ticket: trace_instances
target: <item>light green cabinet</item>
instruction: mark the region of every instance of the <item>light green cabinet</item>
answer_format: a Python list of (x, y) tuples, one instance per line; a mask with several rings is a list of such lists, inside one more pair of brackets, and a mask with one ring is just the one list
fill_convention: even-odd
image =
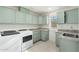
[(65, 23), (65, 20), (64, 15), (65, 17), (64, 11), (61, 11), (57, 13), (58, 18), (57, 19), (57, 23), (60, 24)]
[(26, 24), (29, 24), (27, 25), (32, 24), (33, 24), (32, 14), (31, 16), (31, 14), (27, 14), (26, 12)]
[(26, 18), (26, 14), (22, 12), (17, 11), (16, 14), (16, 23), (25, 24)]
[(68, 10), (59, 12), (57, 13), (58, 17), (57, 23), (60, 24), (64, 23), (69, 24), (78, 24), (79, 22), (79, 8), (75, 8), (75, 9)]
[(15, 14), (16, 14), (15, 10), (10, 9), (6, 7), (0, 7), (0, 23), (15, 23)]
[(59, 43), (60, 41), (59, 46), (59, 51), (64, 52), (77, 52), (77, 42), (73, 40), (65, 39), (60, 39)]
[(43, 24), (47, 24), (47, 16), (45, 16), (47, 15), (43, 16), (43, 21), (42, 19)]
[(79, 7), (78, 9), (78, 25), (79, 23)]
[(36, 15), (33, 15), (33, 24), (38, 24), (38, 20)]
[(56, 32), (56, 46), (59, 47), (59, 42), (61, 38), (62, 40), (61, 34), (62, 36), (62, 32)]
[(43, 22), (43, 17), (41, 16), (39, 16), (39, 24), (41, 24), (42, 26)]
[(26, 24), (29, 24), (29, 20), (28, 22), (29, 18), (29, 14), (26, 13), (26, 22), (25, 20)]
[(79, 21), (78, 17), (79, 13), (78, 15), (78, 8), (74, 9), (66, 11), (66, 23), (69, 24), (78, 24), (78, 19)]
[(37, 30), (33, 31), (33, 42), (36, 42), (40, 40), (40, 30)]
[(7, 7), (0, 7), (0, 23), (9, 23), (13, 24), (11, 23), (18, 24), (26, 24), (30, 25), (28, 24), (35, 25), (33, 24), (38, 25), (40, 24), (41, 25), (46, 25), (47, 24), (47, 20), (46, 16), (38, 15), (34, 15), (33, 12), (30, 11), (30, 10), (20, 7), (19, 7), (18, 11), (11, 9)]
[(79, 40), (77, 43), (77, 52), (79, 52)]
[(42, 25), (46, 25), (47, 23), (47, 16), (39, 16), (39, 24)]
[(29, 13), (30, 11), (28, 9), (21, 7), (19, 8), (21, 12), (25, 13)]
[(49, 40), (49, 31), (47, 30), (41, 30), (41, 39), (42, 41), (46, 41)]

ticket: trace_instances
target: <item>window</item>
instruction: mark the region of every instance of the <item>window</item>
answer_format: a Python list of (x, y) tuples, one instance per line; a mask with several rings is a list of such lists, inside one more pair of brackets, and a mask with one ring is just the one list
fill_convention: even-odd
[(57, 27), (57, 18), (59, 18), (55, 15), (56, 16), (50, 16), (50, 18), (49, 18), (51, 21), (51, 27)]

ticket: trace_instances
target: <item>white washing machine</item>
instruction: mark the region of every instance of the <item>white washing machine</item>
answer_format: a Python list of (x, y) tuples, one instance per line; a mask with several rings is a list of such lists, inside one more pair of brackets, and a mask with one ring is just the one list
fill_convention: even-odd
[(22, 45), (21, 43), (22, 47), (21, 48), (22, 52), (25, 51), (33, 46), (33, 42), (32, 35), (33, 34), (32, 31), (26, 30), (28, 31), (20, 31), (20, 33), (22, 37)]
[[(32, 33), (32, 31), (19, 31), (15, 32), (11, 31), (5, 31), (3, 35), (3, 33), (0, 33), (0, 52), (20, 52), (24, 51), (33, 46)], [(6, 33), (5, 34), (5, 32), (6, 32)]]
[(21, 37), (19, 32), (8, 31), (4, 31), (6, 32), (0, 33), (0, 52), (16, 52), (17, 50), (17, 52), (21, 51), (21, 47), (22, 37)]

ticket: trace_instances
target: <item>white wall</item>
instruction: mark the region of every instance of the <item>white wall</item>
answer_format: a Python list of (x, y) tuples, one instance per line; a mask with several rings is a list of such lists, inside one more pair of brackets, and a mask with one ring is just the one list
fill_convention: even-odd
[(0, 31), (10, 30), (14, 30), (23, 29), (29, 29), (34, 28), (38, 28), (40, 26), (34, 25), (24, 25), (12, 24), (0, 24)]
[(60, 29), (64, 29), (75, 30), (79, 30), (79, 24), (61, 24), (56, 26), (58, 27), (56, 28)]

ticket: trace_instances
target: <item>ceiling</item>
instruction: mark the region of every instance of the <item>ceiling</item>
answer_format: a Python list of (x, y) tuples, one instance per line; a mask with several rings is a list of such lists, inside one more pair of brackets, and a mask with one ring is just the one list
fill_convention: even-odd
[(45, 13), (48, 13), (56, 11), (63, 9), (65, 9), (74, 7), (76, 6), (22, 6), (25, 8), (30, 9), (30, 10), (38, 13), (43, 13), (41, 14)]
[(64, 8), (64, 6), (59, 7), (61, 6), (22, 6), (33, 11), (39, 13), (46, 13), (57, 10), (61, 8)]

